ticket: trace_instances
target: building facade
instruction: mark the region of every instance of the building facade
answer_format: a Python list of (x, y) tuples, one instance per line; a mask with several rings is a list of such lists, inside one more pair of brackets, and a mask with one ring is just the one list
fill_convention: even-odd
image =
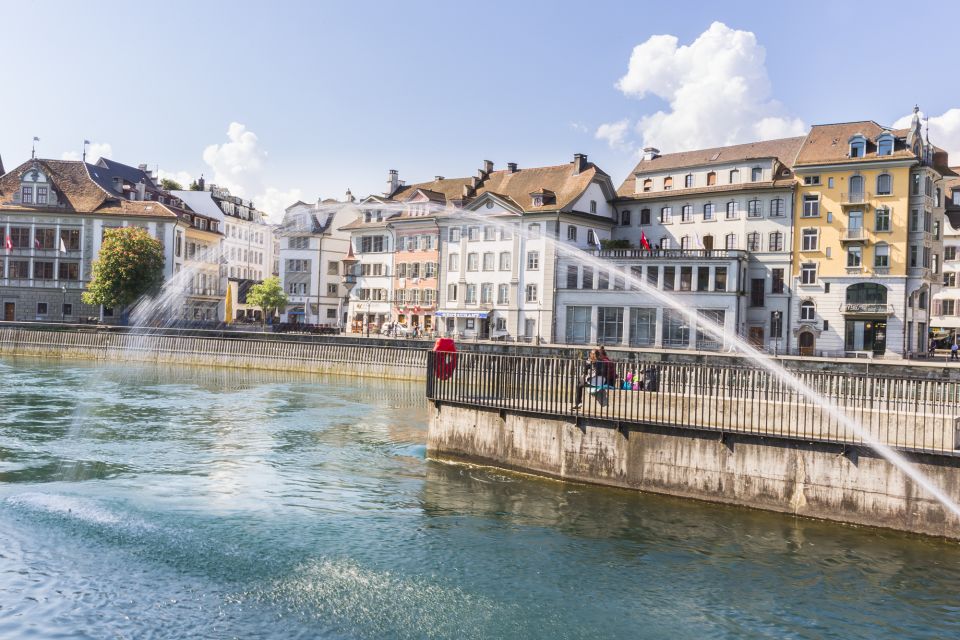
[(944, 172), (945, 176), (942, 186), (942, 194), (945, 206), (942, 267), (943, 273), (942, 287), (934, 295), (931, 322), (931, 335), (939, 348), (948, 348), (953, 344), (957, 344), (960, 331), (960, 167), (954, 167)]

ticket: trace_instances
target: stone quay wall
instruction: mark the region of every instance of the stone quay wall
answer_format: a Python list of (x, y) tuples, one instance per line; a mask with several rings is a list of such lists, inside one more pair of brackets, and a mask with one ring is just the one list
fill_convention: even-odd
[[(884, 458), (865, 447), (737, 433), (720, 433), (675, 427), (613, 423), (599, 419), (546, 416), (525, 412), (436, 402), (431, 410), (427, 454), (434, 459), (481, 464), (568, 480), (673, 495), (861, 525), (868, 525), (960, 540), (960, 520)], [(904, 453), (922, 473), (960, 503), (960, 458), (948, 455)]]

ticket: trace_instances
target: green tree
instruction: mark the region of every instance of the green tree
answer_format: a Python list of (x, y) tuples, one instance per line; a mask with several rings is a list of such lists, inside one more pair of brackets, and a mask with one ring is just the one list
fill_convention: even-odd
[(163, 282), (164, 255), (161, 243), (142, 229), (135, 226), (105, 230), (99, 254), (92, 266), (93, 278), (81, 298), (86, 304), (123, 309), (144, 295), (158, 290)]
[(202, 190), (197, 180), (195, 180), (189, 185), (189, 190), (194, 191), (202, 191)]
[(626, 239), (619, 239), (615, 240), (611, 239), (601, 239), (601, 248), (605, 250), (612, 249), (624, 249), (631, 248), (632, 246), (630, 241)]
[(274, 310), (285, 307), (287, 303), (287, 297), (283, 291), (278, 277), (274, 276), (266, 279), (261, 283), (251, 286), (247, 294), (246, 299), (247, 303), (259, 307), (262, 312), (262, 320), (265, 326), (267, 315)]
[(178, 182), (172, 179), (168, 178), (163, 178), (160, 185), (163, 190), (170, 191), (178, 191), (183, 190), (183, 186)]

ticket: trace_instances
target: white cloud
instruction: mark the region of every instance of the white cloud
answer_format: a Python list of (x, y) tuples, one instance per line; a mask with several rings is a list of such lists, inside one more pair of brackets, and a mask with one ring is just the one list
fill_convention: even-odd
[(627, 141), (630, 125), (630, 120), (626, 118), (615, 122), (601, 124), (595, 132), (595, 138), (606, 141), (609, 147), (615, 149), (629, 149), (632, 145)]
[(220, 186), (228, 188), (232, 194), (242, 197), (247, 197), (256, 190), (261, 181), (261, 173), (267, 154), (259, 146), (258, 136), (241, 123), (231, 122), (227, 131), (228, 142), (219, 145), (215, 144), (206, 147), (203, 153), (203, 160), (214, 171), (210, 181)]
[(281, 222), (285, 209), (292, 204), (303, 199), (303, 194), (301, 190), (295, 188), (287, 191), (283, 191), (273, 187), (267, 187), (265, 191), (255, 198), (253, 202), (258, 209), (265, 212), (273, 223), (277, 223)]
[(580, 122), (570, 122), (569, 126), (571, 129), (580, 133), (588, 133), (589, 129), (586, 125)]
[[(955, 166), (960, 164), (960, 108), (951, 108), (939, 116), (930, 116), (929, 121), (929, 135), (931, 143), (947, 151), (951, 159), (951, 164)], [(912, 121), (913, 114), (911, 113), (899, 119), (893, 124), (893, 128), (904, 128), (909, 127)], [(920, 111), (921, 121), (926, 116)]]
[[(97, 143), (95, 142), (88, 145), (86, 158), (89, 163), (96, 163), (99, 159), (104, 157), (109, 158), (113, 158), (112, 146), (108, 143)], [(69, 151), (61, 153), (61, 159), (78, 161), (82, 159), (82, 152), (74, 151)]]
[(678, 37), (670, 35), (657, 35), (634, 47), (626, 73), (615, 86), (627, 96), (641, 99), (651, 95), (666, 101), (670, 108), (642, 117), (635, 125), (644, 146), (657, 146), (663, 153), (739, 143), (760, 139), (804, 134), (807, 129), (803, 122), (786, 114), (781, 104), (772, 99), (769, 79), (765, 65), (765, 51), (752, 32), (731, 29), (721, 22), (715, 22), (689, 45), (678, 45)]

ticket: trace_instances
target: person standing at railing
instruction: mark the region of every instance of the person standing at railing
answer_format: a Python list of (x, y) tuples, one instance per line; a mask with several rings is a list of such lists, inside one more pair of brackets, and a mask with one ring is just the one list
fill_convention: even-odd
[(950, 347), (951, 355), (951, 360), (956, 360), (960, 359), (960, 346), (958, 346), (957, 342), (953, 342)]
[(600, 359), (599, 350), (595, 349), (590, 352), (589, 357), (583, 368), (580, 378), (577, 383), (575, 397), (575, 402), (573, 409), (579, 409), (582, 405), (584, 387), (601, 388), (606, 384), (605, 375), (605, 369), (606, 365)]

